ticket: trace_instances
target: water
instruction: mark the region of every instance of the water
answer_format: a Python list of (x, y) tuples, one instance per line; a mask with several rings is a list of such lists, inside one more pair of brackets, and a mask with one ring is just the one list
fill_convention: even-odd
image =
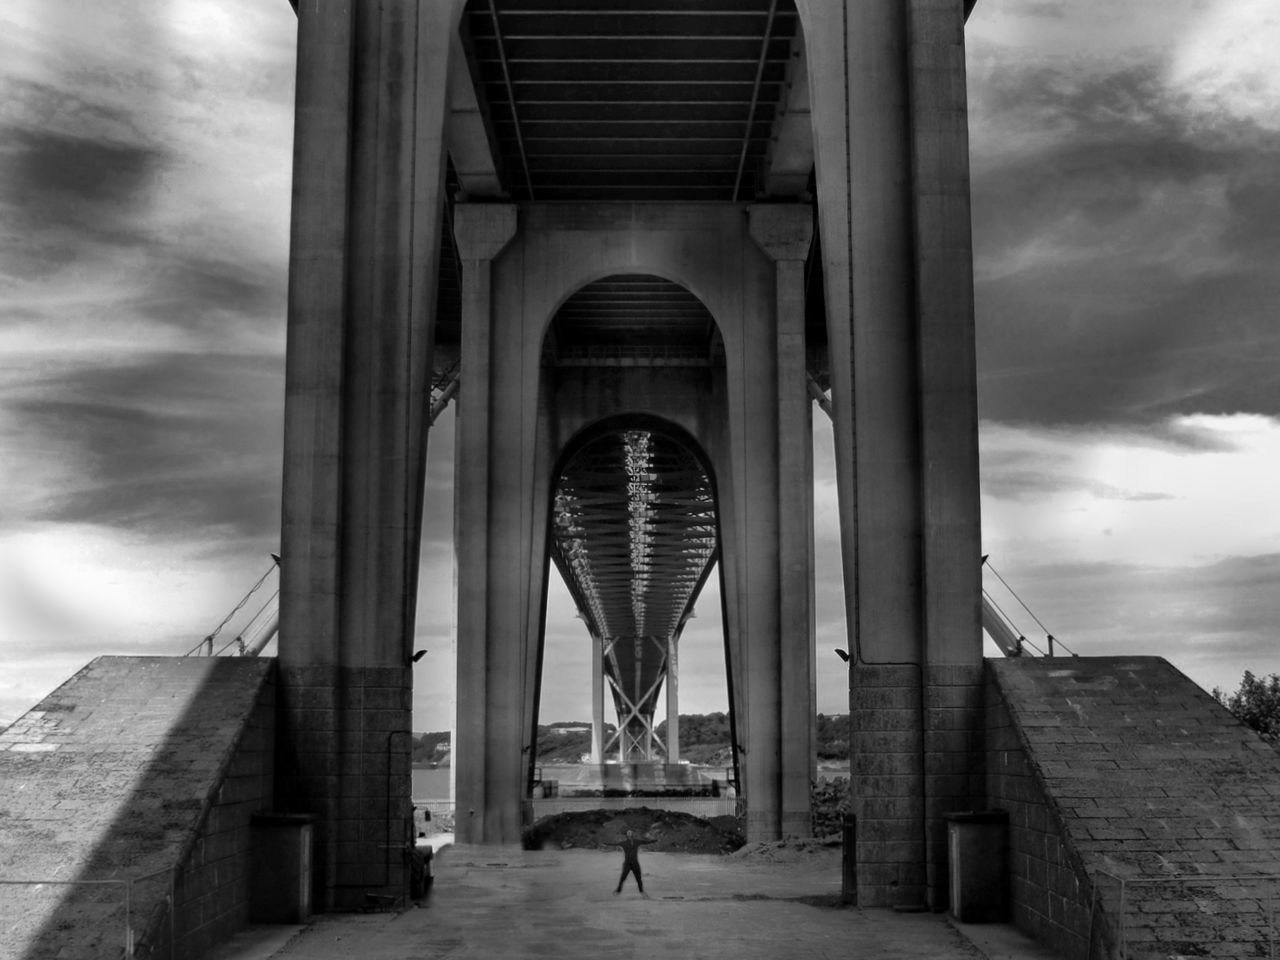
[(450, 801), (450, 767), (426, 768), (414, 767), (412, 771), (412, 797), (417, 800), (440, 801)]
[[(412, 797), (416, 800), (446, 802), (450, 800), (450, 767), (426, 768), (414, 767), (412, 771)], [(575, 780), (577, 768), (571, 765), (539, 765), (544, 777), (565, 782)], [(848, 761), (832, 763), (823, 762), (819, 770), (819, 778), (830, 778), (836, 776), (849, 777)], [(722, 777), (726, 769), (722, 767), (705, 767), (705, 771), (709, 776)]]

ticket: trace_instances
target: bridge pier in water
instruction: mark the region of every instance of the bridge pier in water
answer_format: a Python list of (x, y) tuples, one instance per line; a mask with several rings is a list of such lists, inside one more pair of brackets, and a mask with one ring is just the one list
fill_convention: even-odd
[[(759, 56), (743, 80), (729, 74), (697, 88), (705, 95), (659, 105), (652, 137), (576, 134), (594, 104), (627, 100), (631, 125), (651, 114), (657, 84), (588, 76), (568, 52), (537, 69), (568, 71), (555, 82), (593, 84), (558, 127), (524, 127), (558, 106), (521, 63), (537, 61), (535, 27), (514, 6), (392, 0), (375, 8), (299, 5), (298, 109), (287, 362), (281, 643), (281, 803), (316, 817), (316, 902), (325, 907), (353, 906), (370, 889), (403, 887), (403, 864), (387, 855), (408, 815), (410, 668), (432, 370), (460, 360), (457, 449), (458, 731), (457, 831), (460, 840), (517, 843), (531, 777), (549, 564), (572, 565), (557, 500), (573, 457), (601, 437), (631, 430), (687, 455), (709, 482), (726, 629), (726, 666), (749, 837), (761, 840), (809, 832), (809, 784), (813, 775), (814, 633), (810, 380), (831, 387), (851, 665), (854, 811), (858, 814), (859, 895), (862, 903), (939, 903), (945, 862), (943, 812), (980, 805), (981, 639), (978, 489), (962, 4), (953, 0), (725, 4), (759, 32)], [(590, 628), (582, 642), (662, 649), (670, 654), (697, 593), (660, 595), (678, 606), (659, 633), (624, 626), (606, 597), (593, 613), (588, 574), (573, 591)], [(700, 127), (724, 122), (695, 112), (743, 82), (751, 93), (746, 133), (719, 167)], [(611, 325), (599, 299), (622, 292), (641, 325)], [(650, 722), (661, 677), (622, 698)], [(664, 481), (646, 480), (642, 497), (661, 505)], [(659, 528), (643, 518), (631, 526), (642, 544)], [(581, 139), (560, 152), (547, 146), (557, 135)], [(629, 662), (637, 678), (654, 665), (644, 655)]]

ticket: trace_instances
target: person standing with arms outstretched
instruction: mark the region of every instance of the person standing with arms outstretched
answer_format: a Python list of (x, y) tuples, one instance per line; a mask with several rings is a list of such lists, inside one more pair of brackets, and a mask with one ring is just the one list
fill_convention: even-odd
[(641, 838), (636, 838), (633, 830), (627, 829), (625, 838), (610, 845), (618, 846), (622, 849), (624, 856), (622, 872), (617, 886), (613, 892), (616, 896), (621, 893), (622, 887), (629, 873), (634, 873), (637, 886), (642, 896), (647, 899), (651, 899), (644, 890), (638, 856), (639, 847), (644, 844), (655, 842), (655, 838), (648, 836)]

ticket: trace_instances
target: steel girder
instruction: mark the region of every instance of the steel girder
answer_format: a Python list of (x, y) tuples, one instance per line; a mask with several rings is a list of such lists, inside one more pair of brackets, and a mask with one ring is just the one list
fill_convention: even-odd
[(557, 478), (553, 515), (552, 553), (593, 639), (603, 646), (602, 666), (618, 713), (618, 731), (605, 747), (624, 759), (654, 759), (667, 751), (656, 735), (653, 715), (665, 676), (671, 644), (678, 638), (718, 551), (714, 494), (708, 473), (697, 457), (676, 441), (645, 428), (609, 434), (587, 444), (568, 461)]

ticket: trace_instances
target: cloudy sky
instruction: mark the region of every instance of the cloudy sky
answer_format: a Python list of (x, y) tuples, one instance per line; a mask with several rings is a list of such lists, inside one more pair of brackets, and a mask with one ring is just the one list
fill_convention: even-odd
[[(1163, 654), (1205, 687), (1234, 687), (1243, 670), (1280, 671), (1280, 69), (1280, 8), (1269, 0), (981, 0), (968, 26), (985, 552), (1046, 626), (1079, 654)], [(277, 547), (294, 22), (287, 0), (8, 0), (0, 9), (0, 595), (0, 721), (12, 720), (96, 654), (181, 654), (211, 631), (265, 569)], [(433, 434), (419, 639), (432, 653), (418, 666), (415, 729), (447, 727), (451, 697), (450, 413)], [(817, 426), (819, 562), (819, 709), (843, 713), (846, 681), (829, 648), (843, 645), (829, 432)], [(560, 589), (552, 598), (544, 720), (586, 719), (586, 646)], [(686, 711), (724, 708), (717, 599), (707, 596), (684, 643), (682, 689)], [(989, 577), (989, 586), (1032, 640), (1041, 630)]]

